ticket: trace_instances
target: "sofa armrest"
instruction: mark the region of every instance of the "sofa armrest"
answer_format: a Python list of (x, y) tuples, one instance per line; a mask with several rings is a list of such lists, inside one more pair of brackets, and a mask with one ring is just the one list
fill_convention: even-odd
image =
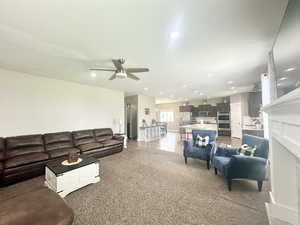
[(112, 138), (112, 139), (122, 141), (124, 140), (124, 136), (114, 135)]
[(261, 181), (265, 179), (266, 172), (267, 160), (263, 158), (259, 157), (250, 156), (232, 155), (228, 167), (228, 172), (227, 177), (232, 179), (237, 178), (245, 178), (249, 179), (260, 180)]

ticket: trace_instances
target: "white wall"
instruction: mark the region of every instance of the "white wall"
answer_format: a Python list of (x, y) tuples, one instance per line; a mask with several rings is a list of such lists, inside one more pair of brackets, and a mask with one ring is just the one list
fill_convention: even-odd
[(160, 112), (173, 112), (174, 114), (174, 121), (172, 122), (168, 122), (168, 131), (178, 132), (179, 130), (179, 124), (181, 121), (183, 117), (183, 113), (180, 113), (179, 108), (179, 107), (183, 105), (183, 103), (181, 102), (174, 102), (176, 103), (172, 103), (158, 104), (156, 106), (157, 111), (156, 115), (157, 121), (160, 121)]
[(118, 125), (120, 118), (124, 122), (124, 93), (119, 91), (69, 82), (24, 74), (6, 70), (0, 69), (0, 136), (24, 135), (28, 134), (77, 130), (81, 129), (100, 128), (109, 127), (118, 132)]
[[(152, 121), (152, 119), (156, 119), (155, 97), (151, 97), (142, 95), (138, 95), (138, 135), (139, 137), (140, 130), (139, 128), (143, 125), (142, 120), (145, 119), (147, 124), (150, 125), (151, 125)], [(149, 108), (150, 110), (150, 114), (148, 115), (145, 114), (145, 108)]]

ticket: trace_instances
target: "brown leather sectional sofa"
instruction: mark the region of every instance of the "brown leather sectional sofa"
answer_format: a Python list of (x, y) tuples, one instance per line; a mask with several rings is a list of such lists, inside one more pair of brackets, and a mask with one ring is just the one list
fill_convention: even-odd
[(48, 133), (43, 135), (39, 134), (35, 135), (18, 136), (14, 137), (0, 138), (0, 185), (5, 185), (9, 184), (43, 174), (45, 169), (44, 168), (47, 162), (57, 159), (57, 158), (67, 156), (70, 151), (73, 151), (82, 154), (88, 154), (97, 157), (103, 157), (123, 150), (123, 137), (117, 136), (113, 136), (113, 131), (109, 128), (101, 128), (103, 129), (83, 130), (70, 132)]

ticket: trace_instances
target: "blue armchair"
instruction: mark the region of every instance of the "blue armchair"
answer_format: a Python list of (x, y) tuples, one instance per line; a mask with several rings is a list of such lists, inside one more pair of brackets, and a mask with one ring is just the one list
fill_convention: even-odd
[(242, 156), (237, 154), (237, 148), (222, 147), (218, 147), (213, 157), (213, 165), (215, 169), (215, 174), (218, 174), (218, 171), (221, 175), (225, 176), (228, 182), (228, 188), (231, 192), (232, 180), (235, 179), (247, 179), (256, 180), (258, 185), (258, 190), (261, 191), (263, 183), (265, 179), (266, 173), (266, 168), (269, 149), (269, 144), (268, 140), (263, 138), (249, 135), (244, 135), (242, 139), (242, 144), (246, 144), (250, 146), (256, 146), (256, 150), (254, 156)]
[[(210, 130), (192, 130), (192, 135), (193, 139), (191, 140), (184, 141), (184, 149), (183, 153), (185, 160), (185, 164), (187, 164), (187, 159), (188, 157), (197, 159), (204, 160), (207, 162), (207, 169), (210, 169), (211, 156), (215, 149), (216, 143), (216, 131)], [(198, 134), (203, 137), (208, 136), (209, 136), (209, 144), (205, 147), (199, 147), (195, 146), (195, 141)]]

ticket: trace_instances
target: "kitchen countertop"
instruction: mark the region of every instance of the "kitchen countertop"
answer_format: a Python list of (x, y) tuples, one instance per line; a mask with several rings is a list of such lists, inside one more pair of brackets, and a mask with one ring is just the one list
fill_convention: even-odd
[(150, 125), (146, 126), (141, 126), (140, 129), (144, 129), (148, 128), (159, 127), (164, 126), (162, 125)]
[(190, 129), (207, 130), (218, 130), (218, 128), (217, 124), (192, 124), (194, 125), (189, 125), (179, 126), (182, 128)]
[(244, 130), (252, 130), (256, 131), (265, 130), (262, 128), (258, 128), (255, 126), (245, 126), (241, 129)]

